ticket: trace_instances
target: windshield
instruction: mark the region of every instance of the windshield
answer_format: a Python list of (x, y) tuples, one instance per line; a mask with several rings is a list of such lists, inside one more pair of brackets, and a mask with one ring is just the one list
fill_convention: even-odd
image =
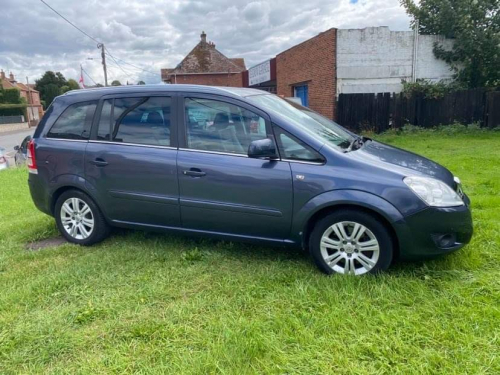
[(285, 117), (295, 125), (309, 132), (309, 133), (323, 141), (343, 149), (348, 149), (355, 138), (349, 133), (337, 124), (313, 111), (290, 100), (283, 99), (275, 95), (269, 95), (258, 95), (246, 97), (248, 100), (263, 108)]

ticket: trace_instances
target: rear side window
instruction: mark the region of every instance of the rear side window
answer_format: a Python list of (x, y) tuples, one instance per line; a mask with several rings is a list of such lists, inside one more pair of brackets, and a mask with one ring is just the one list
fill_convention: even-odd
[(120, 98), (105, 100), (101, 112), (97, 134), (97, 139), (105, 141), (160, 146), (170, 146), (171, 142), (171, 98), (167, 97), (144, 97), (140, 98)]
[(80, 140), (89, 139), (91, 126), (97, 103), (97, 101), (86, 101), (88, 102), (75, 103), (66, 108), (53, 125), (47, 135), (48, 138), (75, 139)]

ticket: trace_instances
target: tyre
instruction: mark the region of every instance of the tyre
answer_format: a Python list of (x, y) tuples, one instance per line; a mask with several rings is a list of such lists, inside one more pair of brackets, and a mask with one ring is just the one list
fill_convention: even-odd
[(384, 271), (390, 266), (393, 256), (393, 245), (391, 236), (384, 224), (371, 215), (362, 211), (344, 209), (331, 213), (317, 222), (311, 234), (309, 242), (309, 248), (314, 261), (320, 270), (327, 274), (337, 273), (341, 274), (360, 275)]
[(109, 234), (109, 226), (99, 208), (89, 196), (78, 190), (69, 190), (60, 195), (56, 203), (54, 214), (59, 231), (66, 239), (69, 242), (85, 246), (89, 246), (99, 242), (106, 238)]

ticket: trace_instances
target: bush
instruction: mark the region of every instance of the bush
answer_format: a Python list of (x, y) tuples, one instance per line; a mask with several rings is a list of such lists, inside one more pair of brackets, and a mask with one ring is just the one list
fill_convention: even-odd
[(433, 82), (426, 80), (420, 79), (415, 82), (410, 82), (402, 81), (403, 89), (402, 93), (408, 98), (417, 95), (423, 95), (424, 98), (429, 99), (438, 99), (442, 98), (447, 94), (454, 91), (457, 91), (465, 88), (454, 82), (450, 83), (445, 81)]
[(0, 104), (0, 116), (15, 116), (22, 115), (26, 117), (26, 112), (25, 114), (26, 108), (26, 104)]
[(11, 89), (7, 89), (3, 90), (3, 103), (12, 104), (18, 104), (22, 103), (21, 101), (20, 92), (18, 89), (14, 88), (9, 88)]
[[(445, 135), (450, 135), (464, 133), (464, 134), (477, 133), (482, 133), (493, 130), (495, 131), (500, 130), (500, 128), (489, 129), (487, 128), (482, 128), (478, 122), (476, 122), (469, 124), (463, 124), (459, 122), (455, 122), (448, 125), (440, 125), (436, 127), (426, 128), (409, 124), (404, 125), (402, 128), (396, 129), (390, 129), (381, 134), (388, 135), (402, 135), (424, 133), (433, 133)], [(368, 136), (375, 135), (372, 133), (362, 133)]]

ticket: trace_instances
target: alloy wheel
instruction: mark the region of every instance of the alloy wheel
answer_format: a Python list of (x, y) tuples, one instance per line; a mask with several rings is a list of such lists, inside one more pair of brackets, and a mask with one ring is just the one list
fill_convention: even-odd
[(376, 265), (380, 254), (380, 248), (379, 243), (375, 235), (366, 227), (362, 224), (350, 221), (343, 221), (334, 224), (327, 228), (321, 238), (320, 248), (322, 257), (329, 267), (335, 272), (343, 274), (360, 275), (367, 273)]
[(83, 240), (89, 237), (93, 232), (95, 223), (92, 211), (86, 202), (78, 198), (73, 197), (66, 200), (61, 207), (61, 222), (66, 232), (73, 238), (79, 240)]

